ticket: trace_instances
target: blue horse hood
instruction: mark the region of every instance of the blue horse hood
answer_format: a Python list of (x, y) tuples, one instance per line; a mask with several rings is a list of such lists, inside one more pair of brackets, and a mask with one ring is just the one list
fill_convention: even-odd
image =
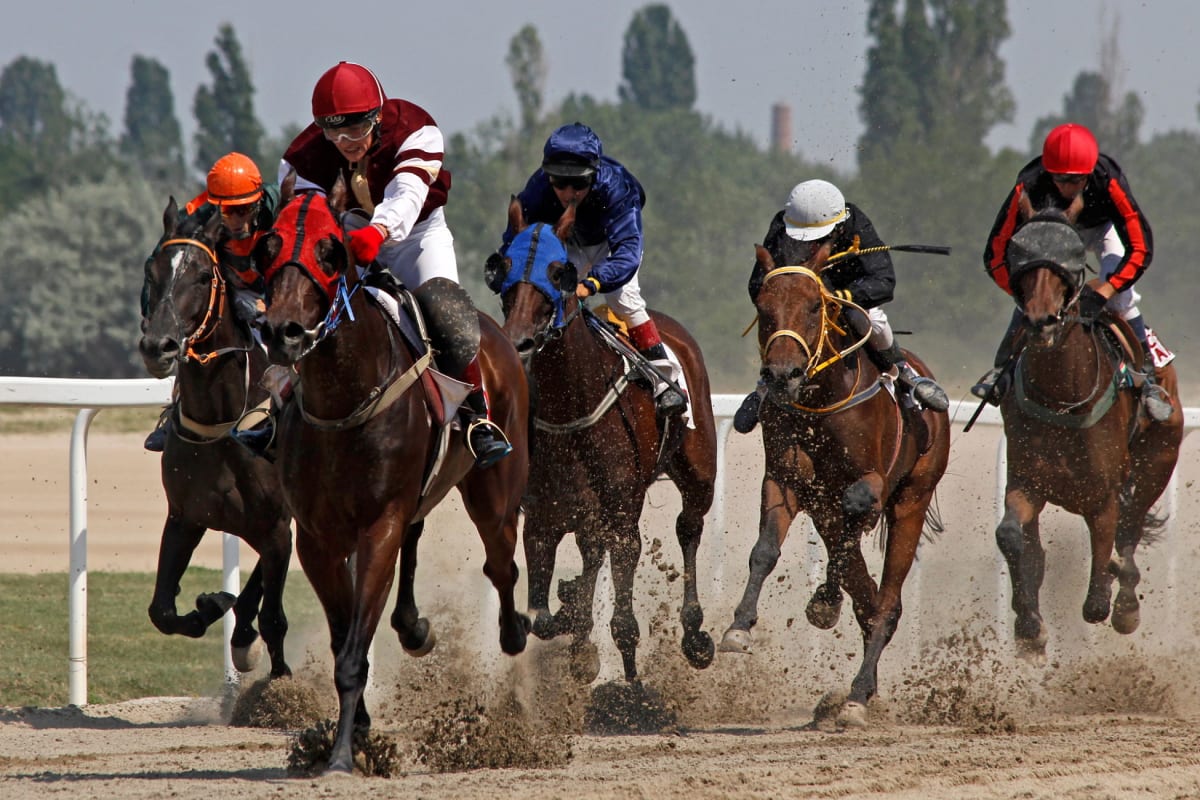
[(511, 260), (511, 265), (500, 287), (499, 295), (503, 296), (510, 288), (519, 282), (529, 282), (545, 295), (555, 307), (554, 327), (561, 327), (564, 323), (564, 306), (562, 292), (549, 278), (549, 265), (554, 262), (568, 263), (569, 259), (565, 247), (555, 235), (551, 226), (545, 223), (534, 223), (518, 233), (507, 247), (506, 254)]

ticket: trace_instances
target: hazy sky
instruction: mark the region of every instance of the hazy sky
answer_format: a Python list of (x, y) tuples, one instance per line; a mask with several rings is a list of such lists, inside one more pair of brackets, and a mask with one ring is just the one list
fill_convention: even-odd
[[(443, 0), (436, 4), (358, 2), (342, 4), (270, 0), (207, 0), (189, 4), (144, 0), (38, 0), (11, 5), (0, 28), (0, 65), (23, 54), (54, 63), (63, 87), (94, 110), (108, 114), (119, 132), (134, 53), (156, 58), (170, 70), (178, 115), (190, 136), (192, 99), (197, 86), (211, 80), (203, 62), (221, 22), (232, 22), (252, 69), (258, 114), (272, 134), (287, 122), (308, 122), (310, 93), (317, 76), (340, 59), (357, 60), (375, 69), (388, 93), (424, 105), (447, 133), (466, 130), (499, 111), (515, 112), (515, 101), (504, 60), (509, 39), (527, 22), (537, 26), (548, 60), (547, 100), (550, 105), (572, 91), (614, 100), (620, 79), (621, 38), (634, 12), (648, 0), (512, 0)], [(772, 102), (791, 105), (798, 152), (847, 170), (854, 166), (853, 147), (861, 129), (856, 88), (865, 68), (865, 1), (676, 0), (668, 3), (688, 36), (697, 61), (698, 108), (728, 129), (741, 129), (766, 144)], [(1200, 126), (1195, 109), (1200, 98), (1200, 72), (1194, 68), (1200, 8), (1193, 0), (1008, 0), (1011, 36), (1003, 48), (1007, 82), (1017, 101), (1016, 123), (995, 130), (990, 143), (1024, 148), (1035, 118), (1061, 110), (1062, 99), (1080, 69), (1098, 69), (1102, 37), (1118, 20), (1122, 91), (1137, 91), (1147, 111), (1143, 134)]]

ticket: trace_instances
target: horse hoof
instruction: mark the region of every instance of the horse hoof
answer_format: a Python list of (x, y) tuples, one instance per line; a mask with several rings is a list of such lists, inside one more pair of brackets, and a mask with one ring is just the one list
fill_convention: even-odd
[(833, 731), (837, 729), (842, 709), (846, 705), (848, 694), (842, 691), (829, 691), (822, 696), (813, 710), (813, 723), (819, 730), (828, 731)]
[(239, 673), (248, 673), (253, 671), (258, 665), (261, 660), (264, 647), (261, 638), (255, 638), (251, 644), (243, 647), (234, 647), (231, 652), (233, 665)]
[(711, 636), (706, 631), (698, 631), (693, 634), (684, 638), (683, 645), (683, 653), (693, 668), (700, 669), (705, 669), (712, 663), (715, 653), (715, 646)]
[(1016, 655), (1022, 660), (1034, 666), (1042, 666), (1046, 664), (1047, 660), (1045, 649), (1046, 642), (1044, 639), (1038, 640), (1016, 639)]
[(735, 628), (731, 628), (724, 634), (719, 648), (721, 652), (737, 653), (748, 654), (752, 652), (752, 637), (749, 631)]
[(1132, 591), (1120, 590), (1118, 594), (1111, 615), (1111, 623), (1114, 630), (1121, 634), (1130, 634), (1136, 631), (1140, 623), (1140, 608), (1136, 593)]
[(858, 728), (864, 728), (868, 727), (868, 713), (867, 708), (864, 704), (854, 701), (847, 701), (843, 706), (837, 718), (839, 725), (847, 727)]
[(499, 621), (501, 650), (508, 655), (517, 655), (525, 650), (531, 625), (528, 616), (517, 612), (512, 624), (506, 625), (503, 614)]
[(1090, 597), (1086, 600), (1082, 611), (1082, 615), (1085, 622), (1092, 624), (1098, 624), (1103, 622), (1109, 618), (1111, 607), (1110, 600), (1106, 593), (1094, 598)]
[(531, 633), (536, 637), (543, 640), (548, 640), (554, 638), (559, 633), (555, 617), (548, 609), (530, 609), (530, 614), (532, 618)]
[(417, 658), (422, 657), (430, 653), (436, 644), (436, 635), (427, 618), (419, 618), (413, 634), (409, 639), (409, 643), (423, 636), (419, 644), (412, 646), (401, 638), (401, 646), (407, 654)]
[(197, 596), (195, 603), (196, 609), (205, 627), (210, 626), (220, 619), (232, 608), (236, 601), (236, 595), (223, 591), (214, 593), (204, 593)]
[(581, 685), (588, 685), (595, 681), (600, 671), (600, 661), (597, 647), (591, 641), (572, 647), (570, 669), (572, 677)]
[(823, 601), (814, 596), (809, 602), (806, 608), (806, 616), (810, 624), (819, 629), (824, 630), (832, 629), (837, 623), (840, 617), (841, 603), (830, 604)]

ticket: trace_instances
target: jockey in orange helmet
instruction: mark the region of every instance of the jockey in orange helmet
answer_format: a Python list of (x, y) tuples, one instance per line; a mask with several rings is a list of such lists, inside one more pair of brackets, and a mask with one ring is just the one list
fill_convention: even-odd
[[(1126, 320), (1140, 340), (1146, 357), (1142, 398), (1148, 416), (1155, 421), (1165, 421), (1172, 411), (1167, 393), (1156, 383), (1154, 361), (1145, 323), (1137, 304), (1141, 297), (1133, 286), (1153, 260), (1153, 239), (1150, 225), (1135, 199), (1122, 169), (1112, 158), (1101, 152), (1094, 136), (1085, 126), (1068, 122), (1053, 129), (1045, 138), (1042, 155), (1022, 168), (995, 221), (983, 255), (986, 272), (1000, 288), (1011, 295), (1006, 254), (1008, 243), (1017, 228), (1039, 211), (1054, 207), (1063, 212), (1076, 228), (1088, 249), (1099, 257), (1100, 274), (1085, 285), (1079, 293), (1078, 310), (1081, 317), (1094, 318), (1103, 309)], [(1020, 325), (1021, 313), (1016, 309), (996, 356), (993, 367), (972, 389), (972, 394), (997, 404), (1005, 389), (1005, 366), (1014, 359), (1014, 339)], [(1164, 365), (1174, 356), (1161, 348)]]
[[(251, 326), (265, 309), (262, 297), (262, 279), (250, 256), (259, 238), (271, 228), (278, 212), (279, 188), (274, 184), (264, 184), (259, 169), (249, 157), (237, 152), (231, 152), (216, 161), (207, 174), (205, 191), (195, 197), (179, 211), (181, 218), (195, 217), (201, 225), (219, 213), (223, 227), (223, 234), (218, 244), (221, 263), (237, 275), (229, 281), (232, 292), (235, 314)], [(160, 453), (165, 443), (165, 425), (159, 425), (146, 439), (145, 449)], [(142, 295), (142, 314), (147, 313), (148, 287), (144, 285)]]

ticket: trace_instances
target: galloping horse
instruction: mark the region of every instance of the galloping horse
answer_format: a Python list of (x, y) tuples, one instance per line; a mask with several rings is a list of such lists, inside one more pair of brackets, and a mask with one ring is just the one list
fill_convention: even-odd
[[(277, 424), (284, 489), (297, 522), (297, 551), (303, 568), (326, 612), (341, 710), (329, 772), (352, 771), (352, 729), (371, 725), (362, 696), (368, 679), (368, 648), (385, 607), (399, 556), (401, 581), (391, 622), (405, 650), (423, 656), (435, 644), (429, 621), (420, 617), (413, 595), (417, 545), (426, 515), (456, 486), (487, 550), (484, 569), (500, 596), (500, 647), (507, 654), (523, 651), (530, 621), (515, 609), (514, 588), (519, 575), (514, 559), (520, 503), (528, 472), (528, 453), (524, 431), (528, 410), (527, 386), (519, 359), (495, 322), (466, 302), (459, 310), (478, 322), (480, 363), (495, 420), (509, 436), (513, 451), (489, 469), (473, 469), (474, 459), (462, 434), (430, 421), (443, 411), (427, 403), (424, 385), (432, 349), (415, 355), (381, 299), (375, 299), (349, 259), (333, 209), (340, 209), (346, 190), (339, 180), (328, 205), (323, 195), (311, 193), (292, 198), (290, 181), (284, 181), (281, 215), (262, 244), (269, 302), (264, 331), (273, 361), (295, 366), (300, 378), (292, 400), (283, 407)], [(454, 283), (441, 288), (452, 299), (466, 296)]]
[[(750, 652), (760, 590), (781, 555), (781, 546), (796, 515), (806, 511), (826, 546), (828, 561), (825, 580), (807, 604), (807, 618), (816, 628), (832, 629), (840, 614), (843, 590), (850, 594), (864, 643), (864, 657), (839, 717), (844, 724), (866, 724), (866, 702), (876, 694), (878, 659), (897, 629), (902, 610), (901, 589), (915, 556), (937, 484), (946, 469), (949, 451), (948, 414), (899, 404), (861, 347), (867, 341), (851, 334), (842, 314), (846, 302), (826, 290), (818, 272), (803, 266), (776, 267), (769, 253), (760, 246), (755, 249), (759, 265), (766, 273), (756, 299), (763, 378), (768, 389), (761, 413), (765, 459), (759, 537), (750, 554), (748, 584), (720, 646), (723, 652)], [(886, 536), (882, 577), (877, 587), (863, 558), (860, 539), (883, 519)], [(905, 356), (920, 374), (930, 376), (928, 368), (912, 353)]]
[[(488, 284), (501, 295), (505, 317), (504, 330), (525, 362), (536, 407), (533, 422), (532, 461), (524, 530), (530, 612), (534, 615), (533, 633), (542, 639), (572, 633), (572, 668), (578, 679), (591, 683), (600, 669), (595, 647), (588, 639), (593, 625), (593, 598), (597, 574), (606, 552), (610, 553), (615, 599), (610, 631), (621, 654), (626, 681), (637, 680), (636, 651), (640, 633), (633, 606), (633, 584), (642, 544), (638, 524), (648, 487), (664, 471), (680, 491), (683, 505), (675, 526), (683, 557), (684, 596), (680, 614), (683, 630), (682, 650), (693, 667), (709, 666), (715, 650), (711, 636), (701, 629), (704, 615), (698, 598), (696, 560), (705, 515), (714, 497), (716, 438), (707, 372), (697, 343), (679, 323), (662, 313), (651, 311), (664, 340), (682, 363), (691, 407), (691, 426), (676, 417), (668, 422), (665, 437), (661, 435), (651, 392), (627, 385), (631, 364), (604, 342), (574, 292), (578, 278), (561, 242), (569, 236), (573, 216), (568, 211), (555, 231), (543, 223), (526, 226), (519, 202), (510, 203), (509, 222), (517, 234), (507, 251), (507, 274), (489, 273)], [(567, 531), (574, 531), (582, 557), (582, 575), (559, 585), (560, 610), (552, 615), (548, 606), (557, 548)]]
[(1140, 411), (1136, 393), (1124, 387), (1130, 374), (1125, 364), (1142, 364), (1140, 348), (1126, 325), (1116, 326), (1129, 348), (1124, 354), (1104, 333), (1113, 323), (1105, 316), (1096, 321), (1082, 321), (1075, 310), (1085, 265), (1084, 245), (1068, 221), (1037, 216), (1015, 233), (1008, 249), (1014, 296), (1023, 313), (1024, 347), (1014, 370), (1013, 387), (1001, 403), (1008, 453), (1005, 513), (994, 535), (1010, 569), (1016, 640), (1022, 653), (1036, 657), (1044, 656), (1047, 633), (1039, 608), (1039, 593), (1045, 570), (1045, 554), (1039, 536), (1038, 516), (1048, 502), (1085, 518), (1091, 536), (1091, 569), (1082, 618), (1100, 624), (1110, 616), (1111, 583), (1115, 575), (1121, 586), (1111, 613), (1112, 627), (1120, 633), (1132, 633), (1141, 621), (1137, 589), (1140, 576), (1133, 556), (1148, 522), (1158, 522), (1149, 513), (1173, 474), (1184, 426), (1173, 365), (1158, 370), (1159, 383), (1170, 394), (1173, 412), (1165, 422), (1153, 423)]
[[(256, 616), (271, 659), (271, 677), (291, 675), (282, 650), (287, 623), (281, 602), (291, 554), (290, 521), (274, 466), (252, 455), (229, 436), (232, 429), (268, 399), (259, 383), (267, 364), (266, 354), (232, 312), (232, 294), (216, 255), (221, 222), (216, 214), (204, 225), (191, 218), (180, 222), (173, 197), (163, 214), (164, 239), (145, 270), (149, 304), (139, 348), (148, 373), (165, 378), (174, 368), (178, 393), (161, 462), (162, 480), (168, 503), (168, 515), (162, 534), (154, 595), (148, 612), (154, 625), (164, 633), (199, 637), (233, 605), (236, 621), (232, 642), (235, 666), (242, 671), (253, 669), (258, 635), (253, 626)], [(195, 610), (180, 618), (174, 606), (180, 579), (207, 528), (239, 535), (260, 557), (237, 600), (223, 592), (200, 595)]]

